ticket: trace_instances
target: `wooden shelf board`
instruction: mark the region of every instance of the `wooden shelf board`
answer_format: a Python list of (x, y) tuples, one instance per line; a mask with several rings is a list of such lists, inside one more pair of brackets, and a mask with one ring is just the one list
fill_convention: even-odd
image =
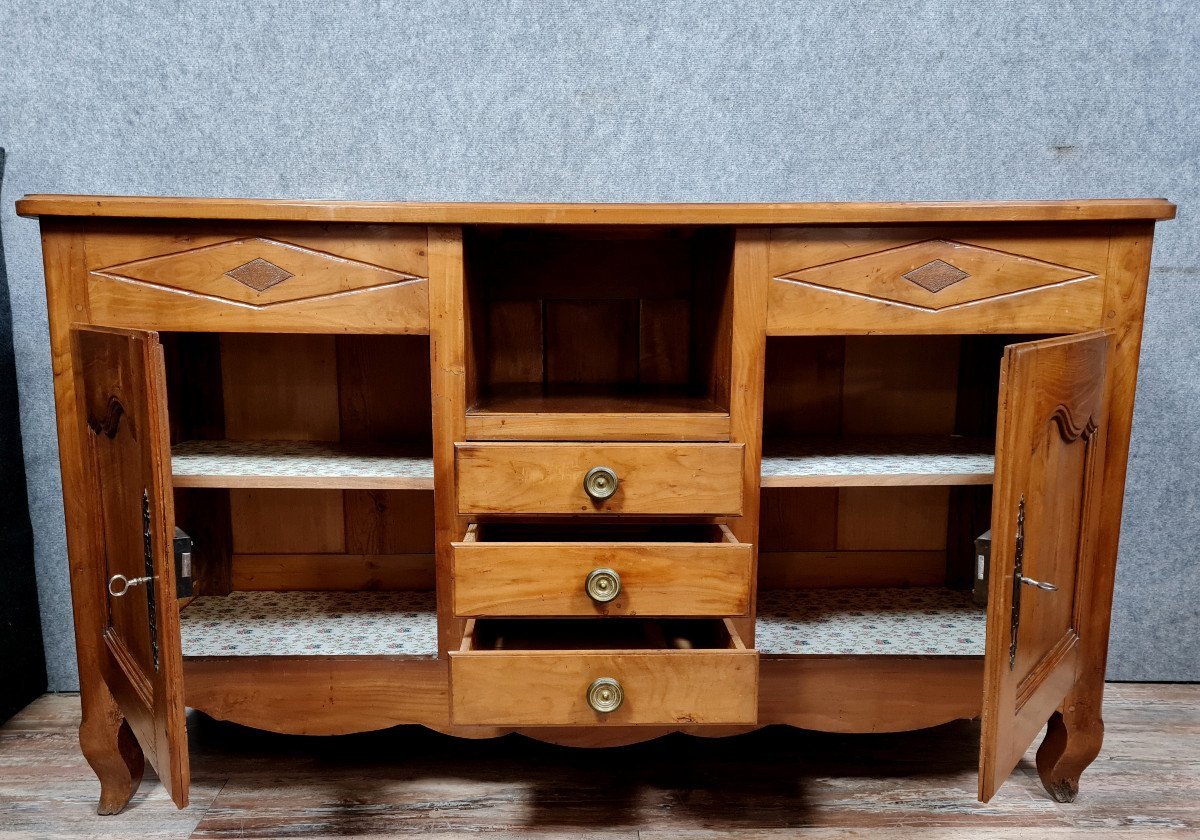
[(991, 484), (994, 477), (994, 457), (989, 440), (944, 436), (911, 436), (907, 437), (816, 437), (765, 445), (761, 471), (761, 487), (913, 486)]
[(986, 609), (972, 604), (970, 593), (938, 588), (902, 588), (786, 589), (763, 590), (758, 593), (754, 646), (764, 655), (885, 656), (984, 656), (986, 632)]
[(433, 489), (432, 457), (369, 451), (349, 448), (333, 443), (301, 441), (186, 441), (172, 447), (173, 486), (186, 488), (401, 489)]
[(436, 598), (433, 591), (286, 592), (268, 591), (236, 591), (224, 596), (202, 596), (193, 598), (179, 614), (184, 658), (218, 657), (347, 656), (437, 656)]
[(730, 434), (730, 413), (708, 398), (668, 393), (586, 392), (546, 394), (539, 388), (514, 387), (483, 398), (466, 412), (466, 438), (472, 440), (674, 440), (726, 441)]

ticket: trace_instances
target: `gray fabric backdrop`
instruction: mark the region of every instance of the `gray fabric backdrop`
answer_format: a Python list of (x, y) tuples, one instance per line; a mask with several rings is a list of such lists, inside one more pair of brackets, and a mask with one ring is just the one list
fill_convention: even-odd
[(1180, 220), (1162, 225), (1155, 255), (1124, 528), (1110, 676), (1120, 679), (1200, 679), (1200, 565), (1192, 557), (1200, 541), (1200, 340), (1200, 228), (1193, 219), (1200, 204), (1200, 5), (1191, 0), (1064, 2), (726, 2), (710, 4), (644, 0), (608, 5), (559, 2), (288, 2), (222, 3), (0, 0), (0, 142), (11, 154), (0, 210), (11, 278), (24, 439), (51, 686), (70, 689), (75, 676), (37, 223), (14, 217), (13, 200), (31, 191), (432, 200), (855, 200), (1167, 196), (1181, 204)]

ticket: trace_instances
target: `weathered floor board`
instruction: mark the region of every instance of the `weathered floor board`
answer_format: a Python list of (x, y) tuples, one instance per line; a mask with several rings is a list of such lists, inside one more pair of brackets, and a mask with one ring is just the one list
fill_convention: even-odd
[(148, 779), (122, 816), (101, 818), (93, 813), (99, 785), (77, 749), (78, 697), (71, 695), (44, 696), (0, 729), (0, 837), (338, 838), (425, 834), (433, 838), (534, 837), (543, 840), (592, 836), (622, 840), (697, 840), (807, 837), (834, 840), (863, 837), (884, 827), (888, 839), (1117, 837), (1128, 840), (1200, 837), (1200, 685), (1110, 685), (1106, 703), (1107, 739), (1103, 753), (1085, 775), (1078, 802), (1067, 806), (1052, 802), (1040, 788), (1030, 754), (990, 805), (974, 801), (978, 725), (968, 721), (918, 733), (880, 736), (833, 736), (776, 728), (722, 741), (676, 736), (633, 747), (605, 750), (575, 750), (545, 745), (514, 736), (492, 741), (460, 741), (411, 727), (373, 735), (321, 738), (286, 737), (260, 733), (194, 716), (189, 720), (193, 765), (192, 806), (178, 812), (155, 779)]

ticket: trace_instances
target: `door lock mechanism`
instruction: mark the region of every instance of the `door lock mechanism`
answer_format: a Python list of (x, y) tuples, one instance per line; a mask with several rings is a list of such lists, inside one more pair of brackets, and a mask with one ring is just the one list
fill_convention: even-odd
[(129, 578), (121, 574), (115, 574), (108, 581), (108, 591), (111, 596), (116, 597), (123, 597), (130, 589), (140, 585), (146, 584), (153, 580), (153, 575)]

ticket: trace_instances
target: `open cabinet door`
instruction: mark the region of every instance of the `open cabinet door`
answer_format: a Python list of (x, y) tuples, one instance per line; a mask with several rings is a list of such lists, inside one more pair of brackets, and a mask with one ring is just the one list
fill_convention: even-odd
[(80, 415), (87, 421), (85, 434), (95, 483), (92, 504), (95, 543), (103, 553), (104, 580), (97, 583), (106, 589), (107, 619), (103, 639), (108, 655), (102, 660), (105, 680), (146, 757), (179, 807), (187, 805), (189, 780), (180, 637), (173, 551), (174, 522), (163, 354), (157, 333), (128, 330), (81, 328), (73, 331), (73, 348), (80, 375)]
[(992, 528), (992, 567), (989, 593), (979, 786), (979, 799), (988, 801), (1011, 772), (1076, 681), (1079, 666), (1078, 639), (1080, 596), (1092, 567), (1102, 471), (1108, 333), (1098, 332), (1008, 346), (1001, 371)]

